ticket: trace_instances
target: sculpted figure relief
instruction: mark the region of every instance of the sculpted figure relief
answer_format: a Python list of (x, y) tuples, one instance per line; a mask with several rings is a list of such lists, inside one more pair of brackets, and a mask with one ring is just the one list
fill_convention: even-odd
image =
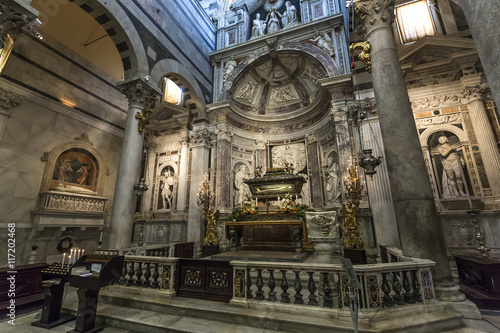
[(463, 161), (459, 157), (455, 148), (450, 145), (446, 136), (441, 136), (438, 140), (439, 144), (436, 148), (439, 153), (442, 157), (443, 174), (443, 178), (442, 182), (443, 186), (443, 196), (448, 196), (467, 195), (464, 191), (464, 181), (462, 177), (462, 172), (461, 170)]
[(314, 38), (310, 39), (310, 41), (311, 41), (321, 48), (331, 56), (334, 56), (335, 52), (334, 50), (333, 41), (329, 35), (327, 34), (329, 33), (324, 32), (321, 34), (318, 32), (316, 32)]
[(281, 29), (279, 19), (280, 18), (282, 17), (280, 13), (275, 11), (274, 8), (271, 8), (270, 13), (267, 15), (266, 20), (268, 28), (268, 34), (274, 33), (280, 31)]
[(264, 20), (261, 20), (260, 18), (260, 14), (258, 13), (257, 12), (255, 20), (253, 21), (253, 25), (252, 30), (251, 39), (259, 37), (264, 35), (265, 34), (265, 30), (267, 26), (267, 25)]
[(324, 166), (325, 170), (324, 174), (325, 174), (326, 183), (327, 201), (330, 203), (335, 201), (339, 197), (341, 193), (340, 189), (339, 172), (339, 164), (337, 163), (332, 155), (328, 155), (326, 166)]
[(228, 62), (227, 62), (225, 67), (224, 70), (223, 78), (224, 84), (227, 80), (227, 79), (233, 70), (236, 68), (237, 64), (235, 60), (234, 60), (232, 56)]
[(250, 103), (252, 102), (255, 92), (255, 88), (257, 85), (257, 84), (251, 81), (248, 81), (241, 89), (238, 95), (236, 96), (239, 98), (247, 101)]

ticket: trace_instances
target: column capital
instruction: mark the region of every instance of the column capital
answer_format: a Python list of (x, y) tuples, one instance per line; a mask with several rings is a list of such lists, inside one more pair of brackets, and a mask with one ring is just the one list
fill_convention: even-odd
[(315, 132), (314, 133), (310, 133), (305, 136), (306, 138), (307, 143), (312, 143), (317, 141), (317, 136)]
[(346, 122), (348, 118), (349, 111), (351, 107), (350, 105), (338, 106), (332, 105), (330, 109), (330, 113), (332, 114), (334, 122)]
[(127, 97), (129, 103), (129, 107), (134, 106), (143, 109), (148, 108), (152, 108), (154, 104), (159, 98), (161, 94), (160, 90), (142, 79), (137, 79), (129, 81), (117, 83), (117, 85), (121, 93)]
[(18, 0), (5, 0), (7, 1), (2, 1), (2, 5), (0, 5), (0, 39), (3, 40), (6, 34), (10, 34), (12, 35), (18, 32), (21, 28), (37, 18), (39, 12), (25, 2)]
[(394, 14), (395, 0), (354, 0), (354, 6), (357, 22), (359, 23), (357, 28), (360, 33), (366, 35), (379, 28), (390, 28), (392, 31), (392, 24), (394, 20)]
[(226, 140), (230, 142), (233, 135), (233, 132), (228, 129), (228, 128), (224, 126), (216, 130), (215, 133), (217, 135), (217, 139), (220, 140)]
[(205, 128), (203, 128), (191, 134), (189, 138), (190, 140), (191, 147), (208, 147), (212, 138), (213, 134), (212, 132)]
[(469, 103), (476, 100), (482, 100), (485, 95), (487, 91), (487, 85), (485, 84), (479, 84), (481, 85), (469, 86), (468, 86), (464, 89), (463, 94), (464, 97)]
[(268, 142), (267, 140), (255, 140), (255, 144), (257, 149), (260, 150), (266, 149), (266, 144), (267, 146)]
[(3, 113), (9, 115), (12, 108), (14, 108), (20, 105), (24, 98), (20, 96), (8, 91), (4, 90), (0, 88), (0, 113)]

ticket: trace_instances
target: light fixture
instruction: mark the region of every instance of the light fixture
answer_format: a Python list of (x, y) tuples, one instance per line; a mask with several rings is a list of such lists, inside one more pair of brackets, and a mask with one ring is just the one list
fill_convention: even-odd
[(140, 198), (141, 197), (143, 196), (144, 192), (148, 190), (148, 186), (149, 185), (145, 184), (145, 179), (143, 178), (141, 178), (138, 183), (133, 186), (135, 187), (133, 187), (136, 192), (136, 196)]

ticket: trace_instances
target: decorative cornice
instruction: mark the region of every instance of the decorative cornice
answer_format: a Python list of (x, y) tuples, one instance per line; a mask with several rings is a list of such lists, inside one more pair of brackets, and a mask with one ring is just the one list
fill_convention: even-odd
[(460, 124), (462, 121), (461, 115), (458, 113), (455, 114), (438, 116), (437, 117), (423, 118), (416, 119), (417, 128), (425, 128), (427, 127), (440, 125), (447, 124)]
[(383, 27), (392, 29), (391, 25), (394, 20), (394, 12), (395, 0), (355, 0), (354, 5), (356, 18), (359, 23), (357, 29), (360, 34), (368, 35), (375, 30)]

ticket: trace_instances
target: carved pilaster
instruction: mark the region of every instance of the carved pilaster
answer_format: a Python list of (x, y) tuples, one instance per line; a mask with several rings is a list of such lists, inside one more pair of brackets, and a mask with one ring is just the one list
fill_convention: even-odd
[(356, 18), (359, 24), (357, 28), (358, 32), (366, 36), (377, 29), (384, 28), (392, 29), (392, 24), (394, 20), (394, 12), (395, 0), (359, 0), (354, 2), (354, 6)]

